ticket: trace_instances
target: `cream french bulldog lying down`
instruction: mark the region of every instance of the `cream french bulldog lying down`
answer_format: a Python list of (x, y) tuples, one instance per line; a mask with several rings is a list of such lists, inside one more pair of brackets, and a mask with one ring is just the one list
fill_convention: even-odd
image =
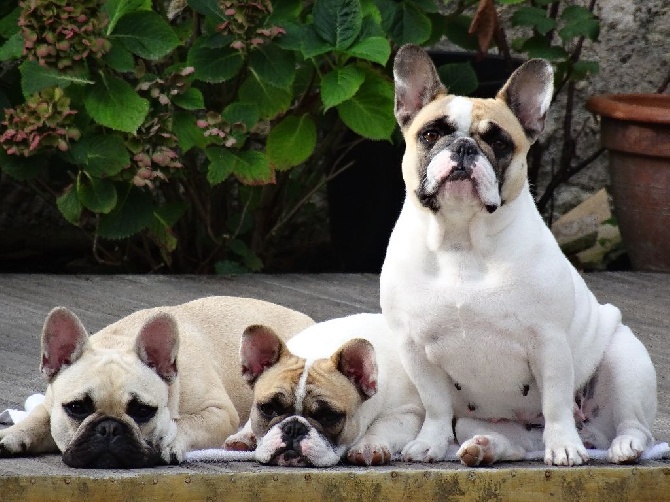
[(52, 310), (45, 321), (42, 336), (41, 370), (48, 382), (44, 403), (36, 407), (24, 420), (0, 432), (0, 457), (62, 451), (64, 462), (71, 467), (92, 468), (135, 468), (180, 462), (187, 450), (217, 447), (247, 419), (253, 396), (239, 372), (239, 336), (250, 323), (265, 323), (285, 339), (314, 323), (308, 316), (284, 307), (255, 299), (220, 296), (204, 298), (180, 305), (138, 311), (108, 326), (90, 337), (76, 315), (61, 306)]
[(424, 415), (420, 397), (402, 367), (395, 342), (381, 314), (358, 314), (313, 325), (292, 338), (285, 344), (269, 327), (260, 325), (250, 326), (243, 335), (240, 352), (244, 377), (254, 389), (254, 399), (249, 420), (243, 429), (226, 440), (225, 447), (232, 450), (256, 449), (255, 457), (260, 463), (287, 466), (329, 466), (337, 464), (345, 456), (350, 463), (361, 465), (376, 465), (388, 463), (418, 432)]
[(402, 361), (423, 400), (427, 414), (417, 438), (404, 448), (403, 458), (413, 461), (440, 461), (455, 436), (460, 444), (459, 457), (470, 466), (523, 458), (526, 451), (543, 450), (546, 464), (578, 465), (589, 459), (584, 445), (606, 449), (611, 463), (634, 462), (653, 440), (651, 432), (657, 406), (655, 371), (645, 347), (623, 323), (617, 307), (599, 304), (562, 252), (538, 212), (528, 187), (526, 155), (543, 128), (553, 89), (553, 69), (546, 60), (530, 60), (515, 71), (495, 99), (476, 99), (450, 95), (441, 83), (431, 60), (420, 47), (408, 45), (400, 48), (394, 63), (396, 117), (407, 144), (402, 166), (407, 198), (391, 237), (381, 275), (381, 307), (392, 331), (401, 341), (399, 347)]

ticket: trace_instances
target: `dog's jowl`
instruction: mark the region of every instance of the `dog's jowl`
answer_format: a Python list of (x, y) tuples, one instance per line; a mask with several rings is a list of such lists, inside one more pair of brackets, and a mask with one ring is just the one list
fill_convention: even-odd
[(403, 458), (414, 461), (440, 461), (455, 437), (461, 445), (459, 456), (467, 466), (522, 459), (527, 451), (544, 450), (547, 464), (579, 465), (588, 459), (586, 447), (607, 448), (610, 460), (617, 463), (635, 461), (653, 440), (651, 430), (656, 411), (656, 375), (646, 348), (622, 322), (618, 308), (598, 303), (577, 271), (569, 264), (538, 212), (528, 188), (526, 155), (543, 128), (553, 89), (553, 69), (545, 60), (531, 60), (518, 68), (494, 99), (476, 99), (450, 95), (440, 82), (434, 64), (421, 48), (409, 45), (400, 49), (394, 62), (395, 114), (407, 143), (402, 168), (407, 197), (391, 237), (381, 275), (381, 307), (390, 327), (400, 339), (403, 363), (420, 394), (427, 413), (417, 438), (403, 449)]

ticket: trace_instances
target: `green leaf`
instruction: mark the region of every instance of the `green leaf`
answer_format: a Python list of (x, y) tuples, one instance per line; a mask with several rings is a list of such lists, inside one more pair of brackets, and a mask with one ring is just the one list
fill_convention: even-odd
[(131, 52), (143, 58), (150, 60), (157, 60), (168, 54), (178, 46), (180, 41), (170, 26), (158, 13), (150, 12), (139, 12), (127, 14), (120, 18), (113, 32), (110, 36), (110, 40), (119, 40)]
[(210, 162), (208, 168), (207, 179), (211, 186), (215, 186), (224, 181), (233, 174), (233, 162), (235, 161), (233, 153), (229, 149), (218, 146), (211, 146), (206, 149), (205, 152), (207, 158)]
[(170, 254), (176, 249), (178, 242), (172, 228), (187, 209), (187, 204), (180, 202), (169, 203), (158, 208), (154, 208), (152, 220), (149, 225), (149, 236), (156, 242), (160, 249), (163, 259), (169, 264), (171, 260)]
[(338, 50), (343, 50), (349, 47), (357, 37), (361, 30), (363, 17), (360, 2), (360, 0), (316, 0), (312, 11), (314, 22), (314, 26), (318, 35), (326, 41), (334, 48)]
[(0, 20), (0, 38), (8, 39), (17, 34), (22, 30), (18, 24), (19, 16), (20, 18), (21, 7), (16, 7), (7, 15)]
[(109, 134), (108, 135), (84, 136), (71, 147), (71, 154), (76, 164), (85, 166), (85, 170), (91, 175), (100, 178), (117, 174), (131, 163), (129, 153), (125, 146), (123, 139), (119, 134)]
[(544, 9), (533, 7), (519, 7), (513, 14), (511, 18), (511, 22), (513, 26), (528, 26), (533, 28), (542, 35), (546, 35), (550, 31), (556, 27), (556, 21), (548, 16)]
[(283, 50), (274, 44), (262, 44), (251, 51), (249, 58), (249, 66), (251, 71), (255, 73), (258, 79), (262, 81), (283, 89), (290, 90), (295, 76), (295, 60), (292, 52)]
[(356, 57), (377, 63), (383, 66), (387, 63), (390, 56), (391, 47), (388, 40), (381, 37), (369, 37), (358, 42), (345, 51), (346, 53), (352, 56)]
[(175, 95), (172, 99), (173, 104), (187, 110), (197, 110), (206, 108), (203, 95), (199, 89), (190, 86), (184, 93)]
[(247, 130), (251, 129), (259, 120), (259, 113), (258, 106), (253, 103), (249, 103), (233, 102), (224, 109), (221, 115), (228, 124), (242, 123), (246, 126)]
[(345, 125), (358, 134), (369, 139), (390, 139), (395, 127), (394, 106), (394, 91), (392, 83), (376, 75), (369, 73), (356, 94), (350, 99), (337, 106), (338, 113)]
[(565, 24), (563, 28), (558, 31), (559, 35), (565, 43), (576, 37), (584, 37), (594, 41), (598, 39), (600, 28), (600, 22), (589, 10), (580, 6), (572, 5), (566, 7), (561, 14), (561, 18)]
[(153, 217), (153, 209), (152, 198), (150, 194), (133, 185), (129, 185), (123, 197), (120, 198), (116, 206), (109, 214), (101, 215), (97, 231), (99, 236), (108, 239), (124, 239), (141, 231), (149, 226)]
[(56, 70), (42, 66), (36, 61), (24, 61), (19, 68), (22, 77), (21, 80), (22, 91), (25, 97), (47, 88), (57, 86), (63, 88), (67, 87), (70, 83), (81, 84), (93, 84), (93, 81), (89, 80), (87, 75), (61, 73)]
[[(413, 0), (414, 5), (415, 5), (422, 11), (428, 14), (434, 14), (439, 13), (439, 9), (436, 0)], [(526, 1), (524, 0), (516, 0), (519, 1)], [(447, 3), (443, 1), (440, 3)]]
[(77, 177), (76, 189), (79, 200), (84, 207), (96, 213), (109, 213), (113, 210), (117, 203), (117, 193), (116, 188), (113, 182), (109, 180), (90, 177), (81, 171)]
[(0, 46), (0, 61), (6, 61), (12, 59), (20, 58), (23, 52), (24, 42), (23, 36), (20, 32), (11, 36), (5, 43)]
[(308, 26), (291, 22), (287, 22), (282, 25), (282, 27), (286, 32), (275, 40), (276, 45), (285, 50), (298, 51), (302, 51), (302, 43), (304, 38), (304, 34), (307, 30)]
[(74, 225), (79, 225), (82, 211), (83, 209), (78, 197), (77, 192), (74, 188), (74, 185), (70, 185), (56, 200), (56, 205), (61, 213), (68, 222)]
[(179, 146), (184, 153), (194, 147), (203, 148), (210, 144), (210, 140), (204, 136), (204, 130), (196, 125), (196, 117), (191, 113), (180, 111), (175, 111), (173, 116), (172, 131), (178, 138)]
[(129, 13), (144, 11), (150, 11), (152, 8), (151, 0), (107, 0), (102, 7), (103, 12), (106, 12), (109, 20), (109, 23), (106, 30), (106, 36), (111, 34), (120, 18)]
[(479, 51), (477, 37), (469, 34), (469, 28), (472, 22), (472, 17), (464, 15), (460, 15), (458, 16), (449, 16), (444, 29), (445, 37), (451, 42), (466, 50), (473, 51)]
[(187, 58), (188, 65), (195, 68), (194, 78), (211, 83), (220, 83), (235, 77), (242, 66), (243, 62), (243, 58), (240, 52), (229, 47), (221, 48), (215, 48), (207, 47), (204, 42), (194, 44), (188, 53)]
[(188, 0), (187, 3), (191, 8), (200, 14), (212, 18), (217, 22), (225, 21), (227, 19), (222, 10), (218, 1), (212, 0)]
[(443, 65), (438, 68), (438, 73), (442, 81), (451, 94), (460, 95), (469, 95), (475, 91), (478, 86), (478, 79), (473, 67), (468, 61), (464, 63), (452, 63)]
[(6, 173), (16, 180), (23, 181), (29, 180), (37, 177), (50, 162), (42, 155), (38, 155), (27, 157), (7, 154), (3, 148), (0, 148), (0, 170)]
[(324, 105), (324, 109), (326, 110), (347, 100), (354, 96), (365, 79), (365, 73), (357, 67), (353, 65), (348, 65), (342, 68), (337, 68), (327, 74), (322, 78), (320, 95)]
[(253, 272), (259, 272), (263, 267), (263, 263), (253, 251), (242, 241), (238, 239), (232, 239), (227, 243), (228, 249), (242, 258), (244, 266)]
[(299, 165), (306, 161), (312, 154), (316, 145), (317, 133), (315, 124), (310, 115), (306, 114), (299, 117), (290, 115), (286, 117), (272, 128), (267, 139), (266, 151), (268, 159), (273, 168), (280, 171)]
[(399, 45), (410, 43), (421, 45), (431, 36), (432, 24), (427, 15), (410, 2), (404, 2), (398, 3), (392, 0), (376, 0), (377, 5), (382, 15), (382, 26), (395, 42)]
[(84, 107), (93, 120), (99, 124), (115, 130), (131, 133), (135, 133), (144, 120), (149, 110), (149, 101), (139, 96), (129, 83), (117, 77), (101, 73), (94, 86), (89, 89), (84, 98)]
[(274, 171), (270, 166), (267, 158), (265, 154), (261, 152), (252, 150), (247, 150), (234, 153), (235, 161), (233, 164), (233, 173), (241, 183), (249, 185), (262, 185), (275, 183), (275, 175)]
[(135, 70), (135, 63), (133, 54), (129, 51), (121, 44), (113, 43), (109, 52), (104, 55), (103, 58), (104, 62), (111, 68), (119, 72), (131, 72)]
[(258, 80), (258, 79), (253, 73), (241, 85), (239, 91), (239, 100), (244, 103), (256, 104), (258, 108), (259, 114), (261, 119), (270, 119), (285, 111), (291, 106), (292, 94), (287, 91)]
[(565, 60), (568, 56), (568, 54), (563, 47), (557, 46), (552, 46), (544, 37), (538, 36), (530, 38), (524, 42), (521, 48), (522, 51), (527, 52), (529, 58), (543, 58), (552, 61), (558, 61)]
[(572, 66), (572, 72), (570, 76), (571, 80), (582, 80), (586, 78), (590, 75), (595, 74), (599, 72), (599, 63), (595, 61), (580, 60), (573, 63)]
[(308, 25), (303, 32), (301, 43), (301, 51), (304, 58), (309, 59), (329, 52), (333, 50), (330, 44), (320, 37), (312, 25)]
[(273, 25), (278, 24), (282, 26), (287, 22), (296, 21), (301, 13), (303, 1), (301, 0), (272, 0), (272, 12), (266, 21), (267, 25)]

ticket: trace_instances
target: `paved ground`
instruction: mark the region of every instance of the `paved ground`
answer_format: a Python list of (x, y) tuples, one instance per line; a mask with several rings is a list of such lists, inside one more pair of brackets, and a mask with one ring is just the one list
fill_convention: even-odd
[[(256, 297), (298, 309), (319, 320), (360, 312), (379, 312), (377, 275), (324, 274), (320, 275), (247, 275), (232, 277), (109, 276), (0, 275), (0, 409), (19, 406), (28, 394), (45, 389), (38, 371), (39, 336), (42, 323), (48, 311), (55, 306), (64, 305), (76, 312), (91, 332), (137, 309), (154, 306), (179, 303), (207, 295), (230, 295)], [(601, 302), (612, 302), (621, 308), (624, 318), (648, 347), (657, 369), (659, 384), (659, 413), (655, 428), (656, 438), (669, 441), (670, 434), (670, 274), (647, 274), (626, 272), (590, 274), (584, 277)], [(27, 459), (0, 459), (0, 476), (74, 475), (82, 472), (67, 468), (56, 455)], [(153, 469), (150, 475), (247, 472), (264, 472), (264, 468), (249, 463), (219, 465), (201, 464)], [(525, 466), (535, 469), (544, 469), (541, 463), (515, 463), (511, 469)], [(98, 478), (110, 477), (110, 472), (85, 471), (85, 475)], [(423, 467), (398, 464), (386, 470), (401, 468), (411, 472)], [(138, 475), (131, 472), (114, 471), (111, 476), (121, 478)], [(338, 467), (336, 471), (357, 472), (354, 468)], [(427, 478), (437, 466), (425, 466)], [(668, 467), (670, 462), (655, 462), (650, 465)], [(461, 469), (455, 464), (449, 464), (449, 469)], [(510, 464), (498, 468), (510, 469)]]

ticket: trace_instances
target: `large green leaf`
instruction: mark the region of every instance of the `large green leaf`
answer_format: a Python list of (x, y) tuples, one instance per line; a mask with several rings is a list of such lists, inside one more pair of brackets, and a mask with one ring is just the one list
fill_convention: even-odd
[(562, 40), (566, 42), (573, 38), (582, 36), (595, 41), (599, 37), (600, 24), (599, 20), (587, 9), (583, 7), (575, 5), (566, 6), (561, 15), (561, 20), (565, 23), (558, 33)]
[(243, 58), (240, 52), (229, 47), (221, 48), (211, 48), (204, 42), (195, 44), (188, 53), (187, 58), (188, 65), (195, 68), (194, 78), (211, 83), (219, 83), (230, 79), (236, 76), (243, 63)]
[(195, 147), (204, 148), (211, 142), (204, 134), (204, 130), (196, 125), (196, 117), (191, 113), (183, 111), (175, 111), (172, 124), (172, 130), (177, 137), (182, 152), (186, 152)]
[(311, 117), (306, 114), (299, 117), (291, 115), (286, 117), (272, 128), (267, 139), (266, 153), (269, 161), (273, 168), (281, 171), (300, 164), (307, 160), (313, 152), (316, 145), (317, 133), (315, 124)]
[(168, 54), (178, 46), (180, 41), (170, 26), (158, 13), (150, 12), (138, 12), (127, 14), (120, 18), (110, 37), (113, 41), (118, 39), (131, 52), (143, 58), (150, 60), (157, 60)]
[(395, 127), (394, 106), (394, 89), (391, 83), (369, 72), (365, 81), (353, 97), (337, 106), (339, 116), (348, 127), (359, 135), (371, 139), (390, 139)]
[(74, 225), (79, 225), (81, 214), (83, 208), (80, 202), (74, 185), (70, 185), (64, 192), (64, 193), (57, 198), (56, 203), (59, 210), (67, 221)]
[(342, 68), (337, 68), (325, 75), (321, 81), (321, 91), (320, 95), (324, 105), (324, 109), (326, 110), (343, 102), (354, 96), (365, 79), (365, 73), (360, 69), (354, 65), (348, 65)]
[(195, 11), (205, 16), (212, 18), (217, 22), (221, 22), (226, 20), (226, 17), (220, 7), (220, 2), (213, 0), (187, 0), (187, 4)]
[(221, 114), (225, 121), (230, 124), (241, 123), (245, 125), (247, 129), (251, 129), (259, 120), (259, 110), (255, 103), (247, 103), (233, 102), (225, 108)]
[(285, 111), (291, 106), (292, 94), (287, 91), (258, 80), (258, 79), (253, 73), (244, 81), (239, 90), (239, 100), (243, 102), (257, 105), (259, 113), (260, 119), (269, 119), (273, 118), (280, 113)]
[(186, 204), (181, 202), (170, 203), (154, 209), (153, 213), (153, 217), (149, 225), (149, 236), (156, 242), (160, 249), (163, 258), (168, 264), (172, 262), (170, 254), (176, 249), (178, 242), (172, 228), (179, 218), (183, 215), (187, 208)]
[(382, 26), (387, 33), (389, 33), (393, 40), (399, 45), (410, 43), (421, 45), (430, 37), (432, 26), (431, 22), (427, 15), (410, 2), (402, 2), (398, 3), (393, 0), (376, 0), (376, 3), (382, 15)]
[(24, 41), (23, 37), (21, 33), (16, 33), (9, 38), (5, 43), (0, 46), (0, 61), (6, 61), (12, 59), (20, 58), (23, 52), (24, 45)]
[(99, 124), (115, 130), (131, 133), (135, 133), (144, 120), (149, 110), (149, 101), (139, 96), (129, 83), (117, 77), (101, 73), (94, 86), (90, 87), (84, 98), (84, 103), (86, 110), (93, 120)]
[(271, 167), (265, 154), (261, 152), (252, 150), (247, 150), (234, 153), (235, 161), (233, 164), (233, 173), (240, 182), (250, 185), (263, 185), (271, 183), (275, 183), (275, 175), (274, 171)]
[(226, 148), (218, 146), (210, 146), (205, 151), (207, 158), (210, 162), (208, 169), (207, 178), (211, 186), (214, 186), (224, 181), (233, 174), (233, 163), (235, 162), (235, 158), (232, 152)]
[(8, 174), (15, 179), (23, 181), (35, 178), (42, 172), (50, 162), (42, 155), (36, 155), (28, 157), (7, 154), (3, 148), (0, 148), (0, 170)]
[(389, 42), (386, 38), (380, 37), (369, 37), (358, 42), (345, 51), (346, 53), (352, 56), (374, 62), (384, 66), (388, 61), (391, 50)]
[(462, 95), (468, 95), (474, 92), (478, 86), (478, 78), (472, 66), (468, 61), (464, 63), (451, 63), (443, 65), (438, 68), (438, 73), (443, 83), (447, 88), (451, 94)]
[(8, 39), (21, 31), (21, 27), (17, 24), (20, 16), (21, 11), (21, 7), (17, 6), (7, 15), (0, 19), (0, 38)]
[(83, 165), (86, 171), (93, 176), (98, 177), (113, 176), (129, 165), (130, 161), (129, 153), (125, 146), (123, 139), (119, 134), (110, 134), (108, 135), (85, 136), (73, 145), (71, 149), (71, 153), (76, 164)]
[(513, 14), (511, 18), (511, 22), (513, 26), (528, 26), (533, 28), (543, 36), (556, 27), (556, 21), (548, 16), (545, 9), (534, 7), (527, 7), (519, 7)]
[(76, 187), (78, 198), (83, 206), (96, 213), (109, 213), (113, 210), (117, 203), (117, 193), (116, 188), (113, 182), (109, 180), (90, 177), (80, 172), (77, 178), (77, 185)]
[(332, 47), (339, 50), (343, 50), (349, 47), (359, 35), (362, 25), (363, 16), (361, 7), (360, 0), (316, 0), (314, 4), (313, 11), (314, 26), (319, 36), (329, 43)]
[(108, 0), (102, 5), (102, 10), (107, 13), (109, 21), (106, 31), (106, 35), (110, 35), (121, 17), (129, 13), (143, 11), (150, 11), (152, 8), (151, 0)]
[(274, 44), (262, 44), (249, 53), (249, 64), (251, 71), (257, 75), (258, 79), (279, 88), (290, 90), (295, 76), (295, 60), (292, 52), (283, 50)]
[(41, 66), (37, 61), (26, 61), (19, 66), (21, 77), (21, 85), (24, 96), (28, 96), (49, 87), (54, 87), (58, 86), (65, 89), (70, 83), (80, 84), (93, 84), (94, 82), (86, 75), (76, 73), (68, 74), (59, 72), (53, 69)]
[(103, 56), (104, 62), (111, 68), (119, 72), (134, 72), (135, 67), (134, 55), (121, 44), (112, 44), (110, 51)]
[(125, 192), (123, 197), (120, 197), (116, 206), (109, 214), (105, 214), (100, 217), (98, 228), (98, 236), (108, 239), (124, 239), (139, 232), (148, 227), (152, 220), (153, 216), (153, 210), (152, 199), (150, 194), (133, 185), (129, 185)]
[(204, 98), (202, 92), (198, 89), (190, 86), (184, 93), (175, 95), (172, 99), (172, 103), (182, 108), (189, 110), (197, 110), (205, 108)]
[(527, 52), (529, 58), (543, 58), (552, 61), (559, 61), (567, 58), (568, 54), (563, 47), (551, 45), (545, 37), (539, 36), (535, 36), (526, 40), (523, 44), (521, 48), (522, 51)]
[(302, 54), (305, 59), (309, 59), (329, 52), (333, 50), (332, 46), (326, 41), (318, 35), (312, 24), (305, 27), (302, 33), (301, 45), (300, 45)]

